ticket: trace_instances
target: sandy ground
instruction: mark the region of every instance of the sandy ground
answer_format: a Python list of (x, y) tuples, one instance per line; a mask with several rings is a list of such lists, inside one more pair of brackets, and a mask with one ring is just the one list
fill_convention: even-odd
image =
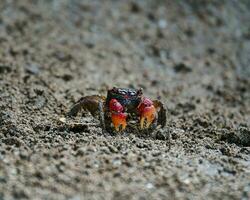
[[(250, 199), (250, 35), (250, 4), (248, 0), (178, 1), (126, 1), (34, 0), (1, 0), (0, 5), (0, 188), (0, 199), (141, 199)], [(72, 120), (83, 124), (77, 127), (63, 124), (59, 120), (81, 96), (95, 94), (106, 94), (107, 89), (114, 86), (136, 88), (143, 87), (145, 95), (153, 99), (160, 97), (168, 109), (167, 125), (162, 134), (156, 135), (152, 134), (146, 135), (130, 132), (114, 135), (108, 133), (103, 134), (98, 120), (85, 113)]]

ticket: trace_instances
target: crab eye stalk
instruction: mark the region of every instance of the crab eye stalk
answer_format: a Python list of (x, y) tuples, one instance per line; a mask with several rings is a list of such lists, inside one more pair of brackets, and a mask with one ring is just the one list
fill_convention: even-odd
[(148, 98), (143, 98), (141, 103), (139, 105), (137, 109), (140, 116), (140, 127), (141, 129), (148, 128), (153, 123), (156, 118), (157, 113), (152, 101)]

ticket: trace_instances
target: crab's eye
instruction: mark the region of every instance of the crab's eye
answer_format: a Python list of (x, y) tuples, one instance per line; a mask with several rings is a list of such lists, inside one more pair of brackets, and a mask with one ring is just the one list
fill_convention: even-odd
[(130, 91), (130, 95), (132, 96), (136, 95), (136, 92), (132, 91)]
[(123, 95), (127, 94), (126, 93), (126, 91), (119, 89), (121, 90), (118, 90), (119, 93)]

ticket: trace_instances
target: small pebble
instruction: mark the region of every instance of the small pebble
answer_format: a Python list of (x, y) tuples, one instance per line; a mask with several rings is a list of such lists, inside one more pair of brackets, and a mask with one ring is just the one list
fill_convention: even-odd
[(167, 27), (167, 23), (166, 20), (162, 19), (161, 18), (158, 22), (158, 24), (159, 28), (164, 29)]
[(149, 182), (149, 183), (146, 184), (146, 188), (149, 189), (155, 188), (154, 187), (154, 185), (153, 184)]

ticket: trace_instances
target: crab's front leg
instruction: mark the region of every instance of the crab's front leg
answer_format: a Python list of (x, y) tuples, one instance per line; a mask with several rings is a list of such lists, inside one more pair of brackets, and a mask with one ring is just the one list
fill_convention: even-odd
[(161, 127), (164, 127), (166, 125), (167, 117), (167, 110), (163, 103), (162, 102), (158, 100), (154, 100), (153, 103), (154, 106), (157, 111), (157, 119), (156, 121), (157, 125), (161, 125)]
[(104, 103), (106, 99), (104, 96), (94, 95), (91, 96), (87, 96), (83, 97), (76, 102), (71, 108), (69, 112), (68, 111), (67, 116), (75, 116), (82, 110), (84, 110), (90, 112), (94, 117), (98, 117), (100, 121), (101, 125), (104, 131), (106, 128), (105, 123), (105, 119), (104, 114), (105, 110)]
[(117, 132), (122, 131), (126, 128), (127, 124), (126, 119), (127, 119), (127, 115), (124, 111), (124, 107), (115, 99), (111, 99), (108, 105), (109, 105), (109, 109), (111, 116), (111, 120), (114, 127)]

